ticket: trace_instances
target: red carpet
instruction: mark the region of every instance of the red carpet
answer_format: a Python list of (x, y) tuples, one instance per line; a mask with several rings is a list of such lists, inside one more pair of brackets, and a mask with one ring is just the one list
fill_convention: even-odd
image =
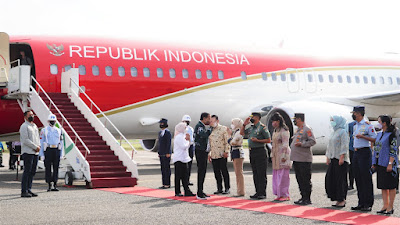
[(142, 187), (135, 186), (137, 187), (115, 188), (103, 188), (98, 190), (120, 193), (121, 194), (129, 194), (148, 197), (162, 198), (188, 202), (209, 205), (231, 208), (245, 210), (261, 212), (301, 218), (315, 220), (339, 223), (352, 224), (383, 224), (387, 225), (391, 224), (396, 225), (400, 225), (400, 218), (387, 216), (375, 215), (371, 215), (366, 213), (352, 212), (331, 209), (310, 207), (311, 206), (302, 206), (280, 203), (253, 200), (221, 196), (213, 196), (207, 200), (197, 200), (196, 197), (175, 197), (173, 191), (169, 191)]

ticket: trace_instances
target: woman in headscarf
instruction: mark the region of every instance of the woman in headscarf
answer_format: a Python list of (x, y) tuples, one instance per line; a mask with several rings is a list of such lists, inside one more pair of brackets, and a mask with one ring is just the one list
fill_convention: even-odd
[(383, 132), (378, 133), (375, 141), (374, 152), (374, 156), (372, 159), (372, 168), (377, 171), (377, 186), (382, 192), (383, 206), (381, 210), (376, 212), (382, 214), (393, 214), (394, 210), (393, 206), (396, 195), (396, 189), (398, 186), (397, 174), (398, 156), (397, 152), (398, 150), (397, 136), (396, 133), (397, 130), (394, 124), (391, 123), (392, 118), (388, 115), (382, 115), (378, 117), (379, 126)]
[(189, 188), (188, 183), (188, 176), (187, 163), (192, 160), (189, 156), (188, 149), (190, 145), (190, 135), (186, 131), (186, 123), (182, 122), (177, 124), (175, 128), (174, 145), (173, 157), (172, 157), (175, 169), (175, 196), (179, 197), (183, 196), (180, 190), (180, 182), (182, 181), (185, 193), (184, 196), (195, 196)]
[(289, 146), (290, 133), (288, 128), (284, 121), (284, 120), (280, 113), (275, 113), (271, 118), (272, 124), (274, 131), (272, 137), (272, 149), (271, 153), (273, 173), (273, 194), (277, 196), (276, 201), (286, 201), (290, 200), (289, 194), (289, 190), (290, 180), (289, 174), (291, 166), (290, 156), (291, 150)]
[(240, 133), (240, 129), (243, 125), (243, 121), (239, 118), (234, 118), (233, 120), (232, 118), (231, 126), (232, 130), (231, 137), (228, 141), (228, 142), (231, 146), (231, 157), (232, 159), (236, 177), (237, 189), (237, 197), (246, 195), (245, 194), (244, 177), (243, 172), (244, 152), (242, 147), (243, 141), (243, 137)]
[(332, 200), (337, 202), (331, 206), (339, 208), (345, 207), (346, 202), (347, 190), (347, 173), (349, 162), (349, 137), (347, 133), (345, 128), (346, 124), (346, 119), (341, 116), (332, 116), (330, 122), (331, 126), (334, 130), (329, 140), (326, 152), (326, 161), (328, 168), (325, 179), (325, 187), (328, 198)]

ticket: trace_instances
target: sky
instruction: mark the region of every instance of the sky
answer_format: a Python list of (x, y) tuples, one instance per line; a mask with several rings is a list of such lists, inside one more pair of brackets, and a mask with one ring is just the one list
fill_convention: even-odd
[(356, 1), (346, 0), (324, 1), (318, 0), (292, 1), (286, 0), (264, 1), (204, 0), (199, 1), (163, 0), (124, 1), (120, 0), (70, 0), (66, 1), (48, 0), (21, 0), (15, 1), (1, 0), (0, 31), (6, 32), (11, 35), (40, 35), (113, 37), (122, 39), (147, 40), (154, 42), (182, 43), (196, 46), (200, 45), (263, 52), (278, 49), (287, 51), (314, 52), (344, 55), (352, 53), (363, 54), (400, 53), (400, 31), (398, 23), (400, 19), (399, 11), (400, 1), (391, 0), (385, 1)]

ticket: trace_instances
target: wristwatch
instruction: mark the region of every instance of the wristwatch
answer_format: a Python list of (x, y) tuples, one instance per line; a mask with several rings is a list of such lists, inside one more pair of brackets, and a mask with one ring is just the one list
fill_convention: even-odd
[(389, 161), (389, 165), (392, 165), (394, 163), (390, 162)]

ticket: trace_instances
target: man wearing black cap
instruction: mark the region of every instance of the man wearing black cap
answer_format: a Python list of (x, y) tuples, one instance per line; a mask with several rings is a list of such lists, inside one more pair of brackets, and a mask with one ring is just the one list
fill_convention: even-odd
[(305, 115), (302, 113), (295, 113), (294, 121), (294, 125), (298, 127), (292, 138), (291, 149), (291, 159), (293, 162), (293, 166), (300, 191), (302, 197), (297, 201), (293, 203), (300, 205), (307, 205), (311, 204), (311, 193), (312, 189), (311, 176), (311, 172), (313, 156), (310, 148), (316, 144), (316, 140), (313, 133), (311, 128), (305, 124)]
[(372, 174), (370, 173), (370, 169), (372, 165), (372, 152), (370, 147), (371, 143), (375, 142), (376, 132), (373, 126), (368, 122), (364, 121), (365, 110), (365, 106), (356, 106), (353, 108), (352, 115), (353, 119), (356, 120), (353, 131), (354, 142), (353, 143), (354, 151), (352, 167), (356, 183), (358, 199), (359, 199), (357, 206), (351, 208), (352, 210), (371, 211), (374, 201), (373, 187), (372, 178)]
[[(253, 179), (256, 191), (256, 193), (249, 198), (256, 199), (266, 199), (266, 192), (267, 178), (266, 174), (267, 170), (267, 153), (265, 148), (265, 144), (271, 142), (270, 134), (265, 125), (260, 122), (261, 114), (256, 112), (246, 119), (240, 131), (241, 135), (248, 135), (248, 139), (250, 159), (253, 175)], [(245, 128), (250, 122), (254, 124), (252, 126), (246, 129)]]
[(159, 188), (161, 189), (165, 189), (170, 188), (170, 183), (171, 171), (170, 167), (171, 151), (171, 134), (169, 130), (167, 129), (168, 125), (168, 120), (163, 118), (159, 121), (161, 130), (159, 133), (159, 148), (158, 152), (160, 160), (162, 176), (162, 183), (164, 185)]

